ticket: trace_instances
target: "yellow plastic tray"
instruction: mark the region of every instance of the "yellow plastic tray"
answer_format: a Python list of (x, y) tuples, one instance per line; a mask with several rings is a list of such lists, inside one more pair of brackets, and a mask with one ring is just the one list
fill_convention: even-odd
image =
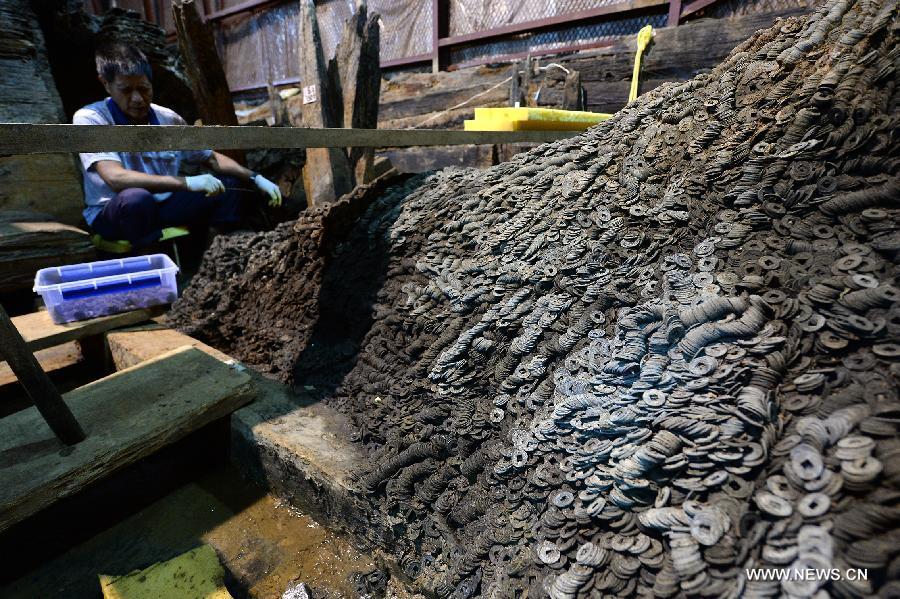
[(464, 130), (471, 131), (501, 131), (546, 130), (579, 131), (586, 129), (610, 118), (611, 114), (580, 111), (570, 111), (558, 109), (521, 107), (501, 107), (497, 108), (475, 108), (475, 119), (464, 121)]
[(487, 120), (520, 121), (558, 121), (586, 123), (593, 125), (608, 119), (611, 115), (602, 113), (545, 108), (525, 107), (498, 107), (488, 108), (474, 108), (475, 117), (476, 121)]

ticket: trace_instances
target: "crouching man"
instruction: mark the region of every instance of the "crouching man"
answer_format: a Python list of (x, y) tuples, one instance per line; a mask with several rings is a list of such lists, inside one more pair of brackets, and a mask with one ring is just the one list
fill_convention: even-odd
[[(138, 248), (159, 241), (162, 228), (174, 226), (212, 226), (223, 230), (236, 228), (241, 218), (241, 196), (259, 190), (274, 207), (281, 204), (282, 196), (278, 186), (226, 156), (211, 150), (193, 151), (125, 152), (80, 153), (80, 159), (84, 173), (84, 218), (93, 231), (110, 240), (126, 239)], [(110, 97), (79, 109), (72, 118), (75, 125), (185, 125), (185, 121), (174, 111), (152, 103), (153, 91), (149, 62), (140, 50), (120, 43), (101, 47), (96, 56), (97, 74)], [(181, 161), (202, 164), (213, 173), (182, 177), (178, 175)]]

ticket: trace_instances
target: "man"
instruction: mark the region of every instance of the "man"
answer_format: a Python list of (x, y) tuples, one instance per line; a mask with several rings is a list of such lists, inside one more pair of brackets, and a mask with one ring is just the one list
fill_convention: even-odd
[[(241, 189), (251, 183), (268, 198), (271, 206), (280, 205), (282, 197), (278, 186), (227, 157), (211, 150), (196, 151), (124, 152), (81, 153), (80, 158), (84, 173), (85, 208), (83, 214), (89, 226), (103, 237), (111, 240), (126, 239), (139, 248), (160, 240), (162, 228), (185, 225), (209, 225), (223, 229), (233, 227), (240, 221)], [(105, 100), (88, 105), (75, 113), (72, 123), (82, 125), (185, 125), (185, 121), (174, 111), (152, 103), (153, 92), (149, 62), (140, 50), (121, 44), (112, 44), (97, 50), (96, 61), (98, 77), (109, 95)], [(178, 175), (181, 161), (202, 164), (214, 173), (183, 177)]]

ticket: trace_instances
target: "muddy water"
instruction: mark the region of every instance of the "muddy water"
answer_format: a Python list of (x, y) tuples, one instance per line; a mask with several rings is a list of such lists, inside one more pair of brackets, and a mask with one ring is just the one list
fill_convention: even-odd
[[(348, 542), (245, 481), (231, 467), (222, 467), (178, 489), (140, 511), (53, 559), (4, 588), (0, 588), (0, 596), (8, 598), (101, 597), (97, 574), (121, 575), (173, 557), (204, 543), (212, 544), (226, 570), (226, 583), (234, 598), (277, 599), (293, 581), (302, 581), (312, 588), (316, 597), (355, 597), (350, 577), (356, 571), (368, 572), (376, 568), (373, 560), (355, 550)], [(389, 590), (389, 596), (403, 596), (401, 591)]]

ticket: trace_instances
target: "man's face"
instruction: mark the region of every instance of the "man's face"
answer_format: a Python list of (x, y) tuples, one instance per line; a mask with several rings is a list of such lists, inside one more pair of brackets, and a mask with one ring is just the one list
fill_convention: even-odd
[(126, 75), (118, 74), (111, 83), (100, 79), (112, 99), (121, 110), (132, 120), (138, 122), (143, 122), (147, 121), (153, 94), (152, 85), (146, 76), (142, 74), (136, 75)]

